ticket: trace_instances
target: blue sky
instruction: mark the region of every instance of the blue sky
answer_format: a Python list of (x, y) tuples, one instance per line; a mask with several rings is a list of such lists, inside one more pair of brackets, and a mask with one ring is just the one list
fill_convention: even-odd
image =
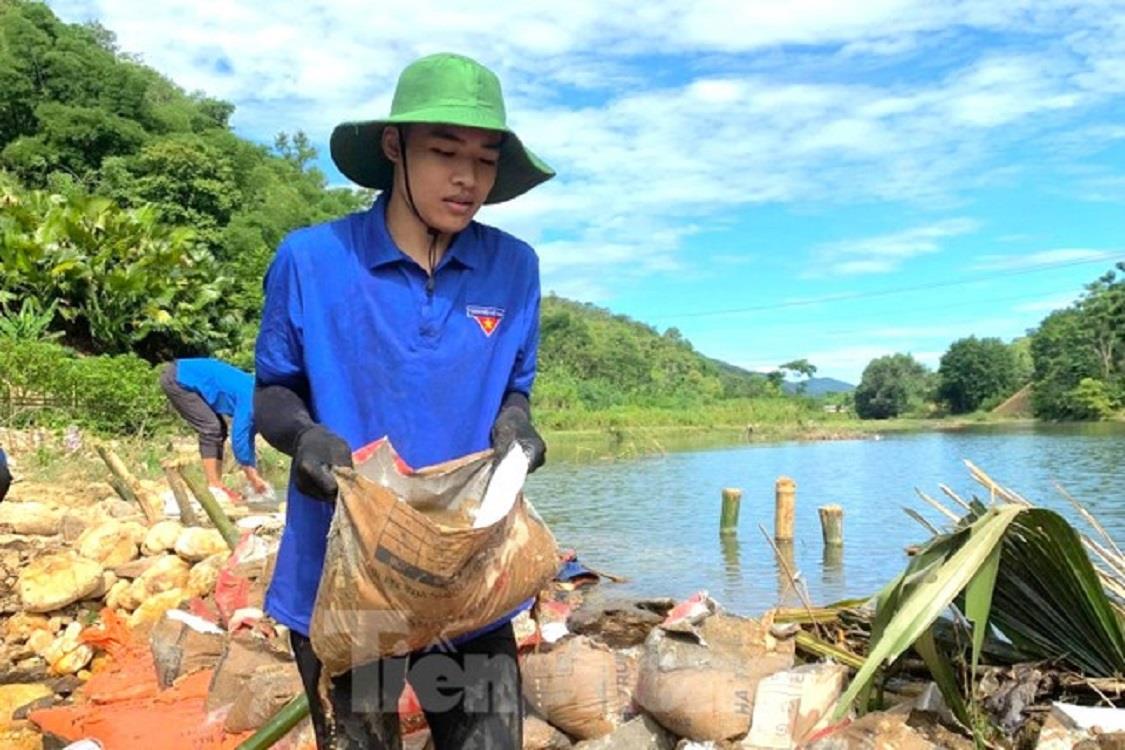
[(541, 256), (543, 287), (666, 328), (674, 325), (705, 354), (756, 370), (805, 356), (825, 375), (855, 382), (871, 357), (906, 350), (933, 367), (952, 340), (972, 334), (1012, 339), (1079, 295), (1083, 285), (1125, 257), (1125, 2), (839, 0), (651, 2), (576, 0), (569, 2), (308, 2), (61, 0), (49, 4), (66, 21), (97, 20), (118, 34), (118, 44), (182, 85), (235, 103), (234, 129), (246, 137), (269, 143), (276, 132), (303, 129), (322, 150), (321, 166), (335, 185), (345, 182), (327, 158), (327, 138), (336, 122), (385, 115), (400, 68), (419, 55), (446, 50), (472, 55), (497, 71), (505, 87), (510, 120), (522, 139), (557, 170), (560, 177), (509, 204), (486, 208), (479, 217), (531, 241)]

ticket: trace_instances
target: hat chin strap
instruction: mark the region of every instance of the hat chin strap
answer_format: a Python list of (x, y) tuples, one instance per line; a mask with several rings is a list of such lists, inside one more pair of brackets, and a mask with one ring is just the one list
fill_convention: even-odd
[(396, 129), (399, 135), (400, 151), (402, 159), (404, 183), (406, 191), (407, 202), (411, 210), (417, 218), (426, 228), (429, 238), (427, 256), (428, 266), (427, 270), (428, 276), (426, 287), (428, 293), (433, 293), (435, 284), (437, 242), (441, 232), (424, 218), (416, 206), (412, 193), (407, 158), (406, 132), (404, 126), (398, 125)]

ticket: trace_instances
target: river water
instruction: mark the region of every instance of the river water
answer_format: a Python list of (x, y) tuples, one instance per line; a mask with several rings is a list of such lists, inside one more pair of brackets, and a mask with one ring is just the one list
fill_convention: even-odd
[[(794, 605), (799, 601), (772, 548), (758, 528), (760, 523), (772, 536), (775, 478), (786, 474), (797, 481), (796, 539), (786, 557), (814, 604), (873, 594), (906, 565), (905, 546), (927, 540), (930, 534), (901, 510), (907, 505), (940, 527), (944, 519), (916, 496), (915, 487), (940, 499), (942, 482), (966, 499), (975, 493), (987, 502), (987, 493), (972, 480), (962, 461), (968, 458), (997, 481), (1039, 505), (1056, 509), (1083, 528), (1069, 503), (1054, 488), (1056, 481), (1091, 510), (1116, 538), (1125, 544), (1125, 424), (1083, 425), (985, 426), (958, 431), (902, 434), (847, 441), (757, 444), (596, 463), (551, 462), (529, 479), (527, 493), (562, 545), (576, 549), (583, 563), (630, 579), (612, 588), (625, 595), (683, 597), (704, 589), (731, 611), (754, 615), (780, 603)], [(845, 543), (842, 550), (824, 551), (816, 506), (837, 503), (845, 509)], [(725, 486), (744, 490), (736, 539), (719, 539), (720, 490)]]

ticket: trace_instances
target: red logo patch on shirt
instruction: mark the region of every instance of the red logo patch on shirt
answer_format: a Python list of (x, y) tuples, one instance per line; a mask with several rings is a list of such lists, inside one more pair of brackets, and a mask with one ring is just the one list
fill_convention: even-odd
[(505, 311), (501, 308), (471, 305), (466, 307), (467, 315), (475, 320), (485, 335), (489, 338), (496, 329), (504, 316)]

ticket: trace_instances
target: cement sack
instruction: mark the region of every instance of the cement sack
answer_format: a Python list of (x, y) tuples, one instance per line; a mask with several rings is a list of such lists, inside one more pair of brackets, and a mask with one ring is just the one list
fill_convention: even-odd
[(765, 677), (793, 666), (795, 645), (792, 638), (780, 640), (771, 635), (771, 622), (718, 614), (708, 617), (696, 627), (702, 643), (689, 633), (668, 633), (658, 626), (650, 633), (641, 658), (636, 700), (643, 709), (674, 734), (699, 742), (727, 740), (744, 735), (750, 728), (758, 683)]
[(310, 628), (311, 644), (330, 675), (338, 675), (358, 665), (442, 643), (496, 621), (539, 592), (557, 571), (556, 543), (548, 528), (520, 491), (513, 493), (508, 510), (494, 523), (478, 528), (472, 527), (493, 470), (492, 452), (483, 452), (415, 471), (405, 467), (387, 440), (380, 440), (355, 454), (356, 468), (336, 471), (340, 491), (328, 537), (326, 558)]
[(583, 636), (563, 640), (550, 651), (530, 653), (521, 660), (521, 676), (524, 695), (533, 709), (552, 725), (579, 739), (594, 739), (610, 734), (633, 713), (632, 696), (637, 680), (636, 657), (622, 652), (616, 652)]

